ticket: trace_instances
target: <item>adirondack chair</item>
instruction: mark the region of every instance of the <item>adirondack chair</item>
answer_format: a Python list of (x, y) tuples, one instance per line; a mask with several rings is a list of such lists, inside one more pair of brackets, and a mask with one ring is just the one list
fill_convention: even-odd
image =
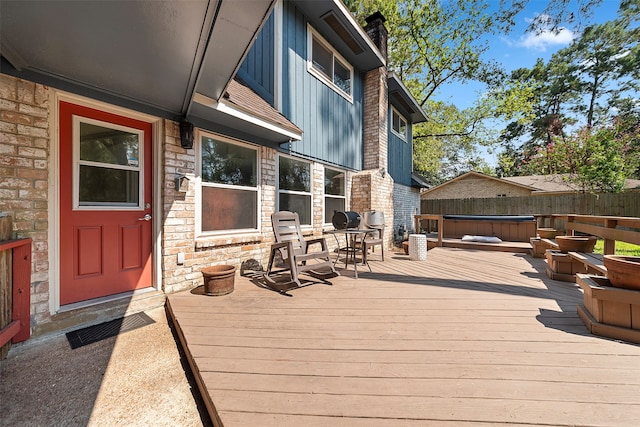
[[(271, 246), (268, 267), (264, 277), (269, 284), (293, 284), (300, 286), (299, 274), (305, 273), (317, 279), (325, 281), (330, 278), (340, 276), (333, 266), (327, 247), (326, 240), (322, 238), (314, 238), (305, 240), (302, 234), (298, 214), (293, 212), (283, 211), (272, 214), (271, 218), (273, 230), (275, 235), (276, 243)], [(291, 279), (287, 282), (277, 281), (276, 276), (288, 271)], [(274, 266), (275, 256), (279, 252), (283, 261), (283, 266)], [(316, 246), (320, 247), (314, 250)]]

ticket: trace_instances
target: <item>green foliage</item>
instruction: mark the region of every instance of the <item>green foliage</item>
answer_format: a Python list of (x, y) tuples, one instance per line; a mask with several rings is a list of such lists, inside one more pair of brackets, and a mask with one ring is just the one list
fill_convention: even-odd
[(630, 145), (637, 142), (637, 128), (635, 135), (626, 133), (626, 129), (617, 122), (610, 126), (597, 129), (585, 128), (574, 135), (564, 138), (556, 137), (552, 142), (541, 148), (528, 164), (529, 172), (537, 174), (566, 174), (568, 181), (575, 184), (584, 191), (597, 192), (619, 192), (623, 190), (626, 178), (638, 169), (638, 152), (634, 155), (627, 155), (629, 150), (635, 149)]
[[(510, 81), (527, 82), (534, 88), (534, 119), (528, 122), (511, 123), (503, 130), (500, 140), (504, 148), (500, 158), (499, 173), (507, 175), (558, 173), (569, 173), (571, 181), (586, 191), (619, 191), (623, 186), (624, 178), (637, 176), (640, 152), (638, 148), (639, 108), (637, 100), (640, 78), (640, 30), (637, 25), (640, 0), (622, 1), (618, 19), (599, 25), (589, 26), (570, 46), (555, 53), (546, 65), (540, 59), (532, 69), (521, 69), (513, 72)], [(577, 130), (573, 128), (576, 123), (582, 123), (584, 127)]]

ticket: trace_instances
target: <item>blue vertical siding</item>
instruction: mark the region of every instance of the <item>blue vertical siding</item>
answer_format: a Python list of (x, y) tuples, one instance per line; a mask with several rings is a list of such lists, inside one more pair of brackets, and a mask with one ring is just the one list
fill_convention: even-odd
[(248, 53), (238, 72), (238, 76), (243, 80), (257, 93), (264, 99), (272, 105), (274, 105), (274, 63), (275, 59), (274, 50), (274, 15), (273, 12), (265, 23), (254, 44)]
[(407, 122), (408, 138), (406, 142), (397, 136), (392, 132), (391, 117), (391, 108), (389, 108), (388, 141), (388, 169), (390, 174), (396, 183), (411, 186), (412, 158), (412, 127), (410, 122)]
[(330, 88), (307, 71), (307, 18), (290, 2), (283, 2), (283, 48), (282, 112), (285, 116), (303, 130), (303, 139), (292, 143), (292, 152), (352, 169), (361, 170), (363, 163), (363, 113), (362, 109), (363, 81), (361, 74), (355, 68), (353, 86), (353, 104)]

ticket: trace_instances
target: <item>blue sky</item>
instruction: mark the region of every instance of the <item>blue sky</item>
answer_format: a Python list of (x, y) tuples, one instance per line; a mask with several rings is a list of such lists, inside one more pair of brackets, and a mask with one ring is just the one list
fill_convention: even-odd
[[(485, 53), (484, 59), (499, 62), (508, 72), (521, 67), (531, 68), (540, 57), (546, 62), (552, 54), (569, 45), (571, 41), (579, 36), (579, 30), (574, 23), (573, 26), (566, 24), (563, 30), (557, 33), (550, 31), (538, 33), (527, 33), (526, 30), (532, 20), (542, 13), (547, 5), (548, 0), (530, 0), (525, 10), (518, 14), (515, 19), (516, 25), (508, 35), (495, 36), (489, 39), (490, 45), (489, 51)], [(477, 83), (470, 83), (465, 85), (459, 84), (448, 85), (440, 90), (437, 99), (452, 103), (462, 109), (470, 107), (478, 97), (482, 95), (484, 87)], [(582, 28), (597, 23), (602, 23), (616, 18), (620, 0), (603, 0), (601, 5), (595, 8), (591, 16), (581, 23)], [(491, 167), (497, 166), (497, 157), (481, 147), (480, 152)], [(491, 0), (497, 9), (500, 0)], [(577, 0), (571, 0), (571, 5), (575, 8)]]
[[(507, 35), (496, 36), (489, 39), (491, 49), (484, 55), (484, 60), (493, 60), (501, 64), (508, 72), (521, 67), (531, 68), (539, 57), (546, 62), (552, 54), (569, 45), (573, 39), (579, 37), (579, 32), (577, 28), (566, 25), (563, 30), (556, 34), (551, 31), (539, 33), (526, 33), (527, 28), (532, 20), (543, 12), (547, 4), (547, 0), (530, 0), (525, 10), (515, 17), (516, 27)], [(467, 85), (450, 85), (440, 91), (438, 98), (451, 102), (461, 108), (469, 107), (477, 97), (481, 95), (483, 88), (480, 84), (471, 83)], [(615, 19), (619, 5), (619, 0), (603, 0), (602, 4), (596, 8), (587, 22), (582, 22), (582, 27)], [(499, 0), (492, 0), (498, 8)], [(576, 6), (576, 0), (571, 0), (572, 6)], [(470, 92), (477, 95), (470, 97)]]

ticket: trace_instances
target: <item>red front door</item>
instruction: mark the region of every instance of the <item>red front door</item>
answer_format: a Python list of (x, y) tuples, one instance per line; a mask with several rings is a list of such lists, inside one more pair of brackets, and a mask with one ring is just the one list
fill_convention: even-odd
[(151, 124), (121, 116), (61, 101), (60, 111), (60, 302), (63, 305), (152, 286), (151, 250), (152, 243)]

